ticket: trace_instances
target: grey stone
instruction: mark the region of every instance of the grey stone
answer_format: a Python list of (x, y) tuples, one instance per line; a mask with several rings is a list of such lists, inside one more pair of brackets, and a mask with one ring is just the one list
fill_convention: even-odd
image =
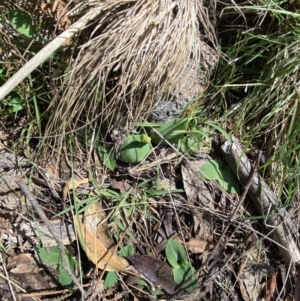
[(172, 93), (164, 99), (159, 97), (152, 112), (149, 121), (161, 123), (177, 118), (189, 102), (200, 95), (203, 90), (208, 86), (210, 77), (217, 65), (219, 57), (217, 52), (205, 43), (201, 41), (201, 59), (199, 62), (190, 59), (182, 75), (178, 89), (175, 93)]

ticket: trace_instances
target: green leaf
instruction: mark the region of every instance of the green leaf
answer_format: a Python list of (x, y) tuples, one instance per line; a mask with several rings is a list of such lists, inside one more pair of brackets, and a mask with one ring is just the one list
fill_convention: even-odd
[(70, 286), (73, 282), (72, 278), (71, 277), (65, 270), (61, 269), (58, 276), (58, 280), (61, 285), (61, 286), (65, 287), (63, 286)]
[(225, 168), (226, 168), (226, 166), (222, 161), (218, 160), (211, 160), (204, 164), (200, 169), (200, 176), (205, 179), (212, 180), (216, 180), (220, 178), (221, 176), (221, 170)]
[(38, 41), (43, 41), (43, 40), (39, 34), (39, 31), (37, 27), (33, 23), (30, 15), (24, 11), (16, 9), (17, 10), (10, 10), (7, 15), (11, 25), (20, 33), (26, 36), (34, 39)]
[(25, 107), (25, 102), (23, 98), (20, 95), (13, 91), (14, 92), (11, 92), (6, 102), (6, 104), (7, 108), (2, 112), (0, 112), (0, 115), (10, 114), (23, 110)]
[(74, 273), (75, 269), (75, 265), (76, 267), (77, 262), (72, 256), (67, 249), (66, 251), (65, 249), (65, 257), (66, 261), (70, 268)]
[[(45, 249), (47, 248), (39, 247), (37, 248), (37, 252), (40, 258), (44, 263), (49, 264), (58, 264), (60, 263), (60, 259), (61, 257), (59, 251), (59, 247), (57, 246), (52, 246), (52, 247)], [(48, 251), (47, 251), (49, 248), (49, 254)]]
[(187, 255), (185, 250), (182, 245), (173, 239), (169, 239), (166, 246), (166, 256), (169, 263), (175, 268), (185, 265), (187, 261)]
[(122, 256), (133, 256), (135, 253), (135, 249), (133, 245), (128, 245), (123, 247), (122, 247), (119, 252), (119, 255)]
[(166, 123), (160, 127), (154, 132), (151, 135), (151, 140), (156, 144), (168, 145), (167, 141), (171, 144), (176, 144), (179, 140), (183, 138), (187, 130), (189, 121), (191, 119), (187, 118), (181, 118), (183, 119), (178, 119), (172, 120)]
[[(68, 273), (62, 268), (60, 252), (59, 251), (59, 247), (57, 246), (53, 246), (49, 248), (47, 249), (49, 249), (49, 253), (48, 253), (46, 248), (40, 247), (37, 248), (37, 251), (40, 258), (44, 263), (51, 264), (57, 264), (58, 266), (58, 279), (59, 283), (63, 286), (68, 286), (72, 284), (72, 279)], [(66, 249), (65, 252), (65, 259), (68, 265), (73, 272), (75, 271), (76, 261)]]
[(127, 138), (124, 142), (120, 149), (120, 160), (126, 163), (137, 163), (142, 161), (148, 156), (151, 151), (150, 137), (149, 137), (144, 134), (140, 135), (132, 135)]
[(180, 149), (182, 153), (194, 153), (198, 152), (200, 147), (200, 143), (194, 139), (189, 137), (184, 137), (180, 146)]
[(106, 148), (102, 145), (98, 145), (97, 148), (98, 154), (101, 159), (106, 167), (111, 170), (114, 171), (114, 170), (116, 166), (116, 155), (112, 147)]
[(222, 161), (218, 160), (211, 160), (203, 165), (200, 169), (199, 173), (202, 178), (210, 180), (217, 180), (220, 185), (227, 191), (230, 193), (237, 193), (239, 192), (241, 188), (241, 184), (240, 183), (231, 170), (230, 167), (223, 163)]
[[(62, 268), (62, 265), (61, 260), (58, 267), (59, 276), (58, 274), (58, 279), (59, 283), (63, 286), (68, 286), (72, 284), (73, 282), (73, 281), (70, 275)], [(73, 273), (74, 273), (76, 264), (77, 263), (76, 261), (71, 255), (68, 250), (65, 249), (65, 259), (67, 264), (70, 268)]]
[(118, 276), (116, 272), (108, 272), (105, 278), (104, 284), (106, 289), (108, 289), (112, 287), (116, 284), (118, 277)]
[(117, 224), (118, 228), (122, 230), (123, 231), (125, 231), (126, 228), (120, 219), (116, 217), (113, 218), (113, 219), (116, 224)]
[(186, 281), (191, 277), (192, 277), (186, 284), (183, 285), (183, 289), (187, 290), (188, 291), (193, 291), (198, 286), (196, 277), (193, 277), (192, 276), (195, 274), (195, 269), (188, 263), (185, 264), (185, 265), (174, 268), (173, 269), (174, 280), (177, 284), (181, 284), (181, 283)]

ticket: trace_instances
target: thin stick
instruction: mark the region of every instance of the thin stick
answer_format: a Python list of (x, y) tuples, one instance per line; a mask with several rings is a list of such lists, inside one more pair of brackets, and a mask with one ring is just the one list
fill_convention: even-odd
[(12, 287), (11, 282), (9, 279), (5, 264), (3, 261), (2, 255), (0, 253), (1, 260), (3, 263), (2, 267), (3, 267), (6, 277), (6, 280), (7, 278), (9, 288), (14, 301), (17, 301), (15, 295), (15, 293)]
[(60, 254), (62, 261), (62, 266), (64, 270), (66, 270), (68, 274), (69, 274), (73, 281), (81, 292), (84, 297), (85, 293), (83, 289), (82, 285), (75, 276), (66, 261), (65, 256), (65, 248), (63, 243), (60, 238), (57, 234), (52, 226), (52, 225), (39, 205), (34, 195), (32, 194), (23, 180), (21, 180), (17, 182), (17, 183), (19, 187), (25, 195), (26, 197), (30, 202), (37, 213), (41, 219), (45, 224), (49, 230), (53, 237), (57, 243), (59, 248)]

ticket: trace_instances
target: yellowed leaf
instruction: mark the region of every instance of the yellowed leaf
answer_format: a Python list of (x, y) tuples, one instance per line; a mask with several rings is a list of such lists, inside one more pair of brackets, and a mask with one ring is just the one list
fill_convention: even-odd
[(89, 181), (89, 179), (88, 178), (84, 178), (79, 180), (77, 180), (73, 178), (72, 178), (67, 181), (65, 186), (64, 187), (62, 193), (63, 201), (65, 201), (66, 200), (68, 195), (68, 191), (72, 189), (76, 189), (79, 185), (88, 183)]
[(103, 269), (107, 271), (115, 271), (129, 273), (127, 269), (128, 263), (125, 259), (117, 255), (113, 255), (96, 237), (95, 235), (91, 233), (83, 223), (76, 221), (76, 217), (74, 220), (76, 229), (80, 242), (88, 257), (98, 268)]
[(103, 269), (107, 271), (115, 271), (122, 272), (137, 275), (127, 270), (129, 264), (125, 258), (119, 256), (112, 253), (115, 248), (114, 242), (110, 236), (108, 230), (108, 225), (106, 220), (106, 216), (105, 212), (101, 206), (97, 202), (91, 206), (87, 207), (84, 213), (84, 217), (83, 222), (79, 221), (75, 217), (74, 221), (77, 234), (79, 238), (80, 242), (88, 257), (98, 268)]
[(105, 212), (98, 202), (87, 208), (84, 213), (84, 221), (83, 221), (88, 230), (93, 234), (94, 234), (97, 239), (108, 249), (114, 247), (114, 242), (111, 237), (109, 233), (108, 228), (107, 217)]

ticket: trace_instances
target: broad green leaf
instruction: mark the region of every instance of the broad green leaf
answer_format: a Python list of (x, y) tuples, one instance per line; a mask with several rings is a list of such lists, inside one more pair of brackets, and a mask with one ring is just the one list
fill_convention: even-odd
[(173, 239), (169, 239), (167, 243), (165, 253), (166, 251), (166, 256), (168, 261), (174, 268), (185, 265), (187, 261), (187, 255), (185, 250), (182, 245)]
[(188, 118), (181, 118), (183, 119), (178, 119), (172, 120), (166, 123), (160, 127), (154, 132), (151, 135), (151, 140), (156, 144), (168, 145), (168, 141), (171, 144), (176, 144), (179, 140), (183, 138), (185, 133), (186, 133), (190, 119)]
[(122, 256), (133, 256), (135, 253), (135, 249), (133, 245), (128, 245), (123, 247), (122, 247), (119, 252), (119, 255)]
[[(57, 246), (53, 246), (49, 248), (49, 254), (46, 249), (47, 248), (40, 247), (39, 246), (37, 250), (39, 256), (42, 261), (48, 264), (57, 264), (58, 266), (58, 279), (59, 283), (63, 286), (68, 286), (73, 283), (72, 279), (68, 273), (62, 268), (60, 252), (59, 251), (59, 247)], [(75, 271), (75, 266), (77, 262), (76, 261), (66, 249), (65, 252), (65, 259), (68, 265), (73, 272)]]
[(150, 137), (144, 134), (140, 135), (132, 135), (127, 138), (122, 145), (120, 149), (120, 160), (126, 163), (137, 163), (142, 161), (150, 154), (151, 150)]
[[(49, 248), (48, 248), (38, 247), (37, 251), (40, 258), (44, 263), (49, 264), (58, 264), (60, 263), (60, 259), (61, 257), (59, 251), (59, 247), (57, 246), (53, 246)], [(47, 251), (49, 249), (49, 254), (48, 251)]]
[(194, 139), (189, 137), (184, 137), (182, 140), (180, 147), (181, 152), (184, 153), (194, 153), (198, 152), (200, 147), (200, 143)]
[(230, 167), (223, 163), (222, 161), (218, 160), (211, 160), (203, 165), (200, 170), (199, 173), (202, 178), (209, 180), (217, 180), (220, 185), (227, 191), (231, 193), (237, 193), (239, 192), (241, 188), (241, 184), (231, 170)]
[(106, 167), (111, 170), (114, 171), (114, 170), (116, 166), (116, 155), (112, 148), (113, 147), (106, 148), (103, 146), (102, 145), (98, 145), (97, 148), (99, 157), (100, 157)]
[(224, 177), (222, 180), (221, 178), (217, 180), (221, 187), (223, 187), (227, 192), (232, 193), (239, 193), (241, 189), (241, 184), (232, 172), (230, 169), (230, 173), (229, 171), (227, 175), (224, 171), (223, 177), (224, 175)]
[(116, 283), (118, 278), (118, 276), (116, 272), (108, 272), (105, 278), (104, 284), (106, 289), (113, 287)]
[(43, 40), (39, 34), (39, 31), (37, 27), (33, 23), (30, 15), (24, 11), (16, 9), (17, 10), (10, 10), (8, 13), (8, 21), (9, 19), (11, 25), (20, 33), (26, 36), (34, 39), (38, 41), (43, 41)]
[(205, 179), (211, 180), (215, 180), (219, 179), (222, 175), (222, 169), (225, 169), (226, 167), (226, 166), (222, 161), (218, 160), (211, 160), (204, 164), (200, 169), (200, 176)]
[(65, 270), (60, 267), (59, 269), (58, 280), (61, 285), (61, 286), (65, 287), (63, 286), (68, 286), (72, 284), (73, 282), (72, 278), (71, 277)]
[(193, 267), (188, 263), (185, 264), (185, 265), (174, 268), (173, 269), (174, 280), (177, 284), (181, 284), (182, 282), (187, 281), (191, 276), (192, 278), (185, 284), (184, 283), (183, 289), (187, 290), (188, 291), (193, 291), (196, 287), (197, 289), (197, 279), (194, 277), (192, 277), (195, 271), (194, 267)]

